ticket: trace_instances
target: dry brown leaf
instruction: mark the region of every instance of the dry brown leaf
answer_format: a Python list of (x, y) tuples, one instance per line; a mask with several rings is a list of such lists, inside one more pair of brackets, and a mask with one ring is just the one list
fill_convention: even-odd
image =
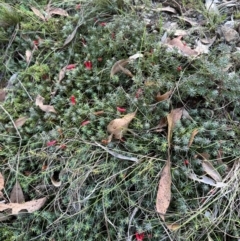
[(65, 10), (61, 8), (51, 8), (48, 10), (48, 14), (51, 15), (58, 15), (65, 16), (69, 16), (66, 10)]
[(29, 63), (30, 63), (32, 56), (32, 51), (30, 50), (26, 50), (25, 54), (26, 58), (26, 62)]
[(182, 115), (183, 117), (191, 120), (191, 121), (195, 121), (193, 119), (189, 114), (188, 111), (184, 108), (183, 107), (183, 111)]
[(24, 203), (18, 204), (20, 203), (7, 203), (9, 204), (0, 203), (0, 211), (3, 211), (7, 209), (12, 209), (12, 210), (11, 214), (16, 215), (22, 210), (26, 210), (30, 213), (31, 213), (38, 210), (44, 205), (46, 201), (46, 197), (40, 199), (29, 201)]
[(129, 63), (129, 59), (123, 59), (118, 61), (112, 66), (111, 70), (110, 77), (114, 77), (112, 76), (119, 72), (123, 70), (124, 69), (126, 69), (123, 67)]
[(22, 117), (18, 118), (15, 122), (14, 120), (14, 123), (16, 127), (20, 127), (24, 125), (28, 118), (29, 117)]
[(190, 147), (192, 145), (194, 138), (197, 134), (198, 133), (198, 129), (194, 129), (191, 135), (189, 140), (188, 147)]
[(160, 213), (160, 216), (164, 222), (165, 220), (164, 214), (165, 215), (170, 203), (171, 195), (171, 165), (170, 160), (168, 160), (162, 171), (161, 176), (159, 183), (157, 195), (156, 206), (157, 212)]
[(182, 36), (179, 36), (171, 40), (169, 38), (166, 43), (170, 48), (175, 47), (179, 50), (184, 54), (188, 56), (197, 56), (198, 54), (198, 52), (192, 49), (181, 41)]
[(180, 120), (182, 116), (183, 110), (183, 108), (176, 108), (178, 109), (174, 109), (170, 112), (171, 113), (167, 115), (168, 127), (168, 144), (170, 148), (170, 146), (171, 141), (173, 130), (173, 129), (175, 126), (176, 122)]
[(64, 47), (70, 43), (72, 41), (76, 34), (78, 29), (80, 26), (81, 25), (77, 25), (73, 31), (67, 38), (64, 43), (63, 46)]
[(205, 160), (202, 160), (202, 166), (204, 171), (212, 178), (217, 182), (221, 182), (222, 180), (222, 178), (220, 174), (219, 173), (207, 159), (203, 159)]
[(2, 89), (0, 89), (0, 102), (4, 102), (6, 95), (6, 91)]
[(43, 104), (44, 98), (42, 96), (38, 95), (35, 102), (36, 106), (40, 106), (38, 107), (45, 112), (50, 112), (57, 113), (53, 106), (49, 105), (45, 105)]
[(181, 225), (177, 223), (172, 223), (174, 224), (166, 224), (167, 228), (171, 231), (175, 231), (179, 229)]
[(11, 203), (24, 203), (25, 201), (25, 200), (22, 189), (18, 181), (17, 180), (12, 190), (10, 195), (10, 199)]
[(66, 70), (67, 70), (67, 66), (65, 66), (60, 70), (58, 80), (59, 84), (61, 81), (65, 76)]
[(116, 139), (120, 139), (124, 136), (123, 135), (127, 130), (129, 124), (135, 116), (137, 111), (138, 110), (134, 111), (136, 112), (130, 113), (121, 118), (115, 119), (110, 122), (107, 127), (107, 131)]
[(169, 91), (162, 95), (159, 93), (157, 94), (156, 98), (157, 102), (158, 102), (168, 99), (172, 93), (172, 90)]
[(4, 187), (4, 178), (2, 174), (0, 172), (0, 192)]
[(46, 18), (44, 16), (37, 8), (33, 7), (30, 6), (31, 10), (35, 13), (34, 14), (44, 21), (46, 21)]
[(93, 113), (93, 114), (98, 116), (104, 114), (104, 111), (102, 109), (101, 111), (97, 111)]

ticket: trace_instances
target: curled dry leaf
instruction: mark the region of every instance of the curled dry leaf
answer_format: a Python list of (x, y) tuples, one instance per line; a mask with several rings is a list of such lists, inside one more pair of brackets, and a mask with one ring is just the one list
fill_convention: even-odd
[(112, 66), (112, 67), (110, 75), (110, 77), (112, 77), (117, 73), (121, 71), (125, 72), (123, 71), (127, 70), (127, 69), (123, 67), (129, 63), (129, 59), (123, 59), (118, 61)]
[(14, 120), (14, 123), (17, 128), (23, 126), (27, 120), (29, 118), (27, 117), (22, 117), (18, 118), (15, 122)]
[(16, 215), (22, 210), (26, 210), (30, 213), (31, 213), (38, 210), (44, 205), (46, 201), (46, 197), (39, 199), (30, 201), (23, 203), (7, 203), (9, 204), (0, 203), (0, 211), (3, 211), (7, 209), (12, 209), (11, 214)]
[(31, 10), (35, 13), (34, 14), (44, 21), (46, 21), (46, 19), (42, 13), (41, 14), (40, 10), (36, 9), (38, 8), (32, 7), (30, 5)]
[(0, 172), (0, 192), (4, 187), (4, 178), (2, 174)]
[(60, 179), (61, 171), (60, 173), (56, 172), (51, 176), (51, 181), (54, 186), (56, 187), (60, 187), (62, 185), (62, 181)]
[(6, 95), (6, 91), (2, 89), (0, 89), (0, 102), (4, 102)]
[(180, 120), (182, 116), (183, 110), (183, 108), (176, 108), (178, 109), (174, 109), (167, 115), (168, 127), (168, 145), (170, 146), (173, 130), (173, 129), (175, 126), (176, 122)]
[(171, 195), (171, 165), (170, 160), (168, 160), (162, 171), (161, 176), (159, 183), (157, 195), (156, 205), (156, 209), (163, 221), (165, 221), (165, 219), (164, 215), (165, 215), (170, 203)]
[(175, 9), (169, 6), (167, 7), (165, 7), (153, 9), (152, 10), (156, 12), (168, 12), (176, 14), (177, 13)]
[(10, 195), (10, 199), (11, 203), (24, 203), (25, 201), (25, 200), (22, 189), (18, 181), (17, 180), (12, 190)]
[(175, 47), (182, 53), (185, 55), (190, 56), (197, 56), (198, 54), (198, 52), (192, 49), (181, 41), (182, 36), (179, 36), (175, 38), (171, 40), (172, 39), (168, 39), (166, 40), (166, 44), (169, 48), (170, 46), (170, 49)]
[(115, 119), (110, 122), (107, 127), (107, 131), (116, 139), (120, 139), (122, 138), (124, 133), (125, 133), (127, 129), (129, 124), (135, 116), (137, 111), (138, 110), (134, 111), (136, 112), (130, 113), (121, 118)]
[(221, 182), (222, 180), (222, 178), (220, 174), (219, 173), (207, 159), (203, 159), (205, 160), (202, 160), (202, 166), (204, 171), (212, 178), (217, 182)]
[(172, 93), (172, 90), (169, 91), (162, 95), (159, 93), (157, 94), (156, 98), (157, 102), (158, 102), (168, 99)]
[(43, 104), (44, 98), (42, 96), (38, 95), (35, 102), (36, 106), (40, 106), (38, 107), (45, 112), (50, 112), (57, 113), (53, 106), (49, 105), (45, 105)]
[(198, 133), (198, 129), (194, 129), (191, 135), (189, 140), (188, 147), (190, 147), (192, 145), (194, 138), (197, 134)]

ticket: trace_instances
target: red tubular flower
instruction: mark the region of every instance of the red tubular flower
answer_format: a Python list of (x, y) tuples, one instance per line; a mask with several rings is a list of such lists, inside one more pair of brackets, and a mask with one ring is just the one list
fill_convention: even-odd
[(39, 44), (39, 40), (34, 40), (33, 43), (34, 45), (38, 46)]
[(177, 69), (177, 71), (181, 72), (182, 71), (182, 67), (180, 66), (178, 66)]
[(61, 144), (60, 147), (60, 149), (66, 149), (68, 147), (64, 144)]
[(141, 88), (139, 88), (136, 93), (135, 96), (137, 98), (138, 98), (142, 95), (143, 91)]
[(126, 112), (126, 109), (125, 108), (117, 107), (117, 112), (118, 110), (121, 114), (122, 113)]
[(76, 103), (76, 99), (74, 95), (73, 94), (70, 98), (70, 101), (72, 105), (75, 105)]
[(103, 27), (106, 26), (106, 22), (100, 22), (99, 25)]
[(67, 68), (65, 69), (70, 70), (75, 68), (77, 64), (70, 64), (65, 67)]
[(84, 126), (90, 123), (90, 121), (88, 120), (84, 121), (81, 123), (81, 126)]
[(93, 69), (92, 68), (92, 62), (90, 61), (85, 61), (84, 64), (85, 68), (89, 70)]
[(189, 165), (189, 161), (187, 160), (188, 159), (184, 160), (184, 165), (187, 166)]
[(144, 233), (136, 233), (135, 236), (137, 241), (142, 241), (144, 238)]
[(56, 140), (52, 140), (52, 141), (47, 142), (47, 146), (53, 146), (58, 142)]

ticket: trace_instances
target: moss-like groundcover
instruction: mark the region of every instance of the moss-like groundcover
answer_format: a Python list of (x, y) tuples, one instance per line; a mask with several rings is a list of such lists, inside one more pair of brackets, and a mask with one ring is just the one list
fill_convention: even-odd
[[(30, 213), (23, 210), (18, 215), (11, 215), (11, 210), (7, 209), (1, 212), (0, 240), (7, 240), (198, 240), (238, 240), (240, 236), (239, 146), (240, 88), (240, 54), (235, 43), (226, 42), (218, 33), (218, 28), (228, 20), (230, 16), (239, 17), (237, 6), (231, 8), (231, 12), (224, 11), (218, 14), (207, 12), (203, 1), (179, 1), (182, 8), (176, 8), (178, 16), (193, 9), (205, 23), (201, 29), (194, 30), (184, 37), (185, 44), (194, 48), (195, 40), (202, 37), (216, 38), (208, 53), (192, 56), (186, 56), (175, 49), (171, 51), (162, 41), (168, 21), (176, 21), (184, 31), (190, 28), (182, 19), (171, 18), (172, 13), (151, 10), (157, 7), (151, 1), (103, 0), (75, 1), (37, 1), (17, 0), (10, 3), (0, 2), (0, 60), (0, 171), (4, 177), (5, 182), (0, 204), (7, 204), (16, 181), (20, 184), (26, 202), (46, 198), (46, 202), (40, 209)], [(163, 221), (156, 209), (156, 199), (161, 172), (168, 158), (171, 157), (171, 201)], [(106, 128), (111, 122), (137, 110), (136, 115), (125, 130), (121, 139), (110, 138)], [(225, 185), (218, 187), (188, 178), (194, 173), (199, 176), (207, 176), (203, 164), (203, 158), (221, 177)], [(185, 114), (174, 126), (171, 143), (168, 142), (167, 127), (163, 120), (176, 108), (184, 108)], [(126, 60), (137, 53), (143, 56), (127, 63), (110, 76), (112, 67), (118, 60)], [(160, 102), (158, 97), (166, 92), (171, 93)], [(168, 36), (174, 40), (174, 31), (168, 31)], [(192, 133), (197, 130), (197, 134), (193, 137)], [(41, 103), (35, 104), (40, 97)]]

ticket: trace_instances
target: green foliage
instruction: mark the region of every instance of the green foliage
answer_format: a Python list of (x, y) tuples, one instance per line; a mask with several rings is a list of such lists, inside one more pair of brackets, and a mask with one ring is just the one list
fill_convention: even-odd
[[(22, 20), (20, 28), (9, 47), (2, 71), (6, 82), (14, 73), (18, 73), (18, 77), (14, 79), (5, 101), (1, 104), (0, 127), (0, 157), (1, 169), (7, 181), (5, 191), (9, 195), (16, 180), (21, 184), (27, 201), (46, 196), (48, 200), (46, 205), (39, 211), (32, 214), (22, 214), (4, 223), (0, 231), (2, 240), (30, 240), (34, 238), (42, 240), (105, 240), (107, 236), (111, 240), (125, 240), (128, 234), (132, 235), (143, 232), (149, 240), (169, 240), (168, 234), (174, 240), (207, 239), (207, 229), (215, 239), (221, 239), (222, 235), (219, 230), (223, 229), (230, 235), (238, 235), (239, 225), (236, 212), (226, 215), (230, 220), (222, 218), (215, 226), (208, 214), (214, 210), (217, 197), (203, 205), (204, 199), (212, 189), (209, 185), (195, 182), (187, 177), (190, 170), (199, 175), (204, 174), (199, 153), (208, 153), (213, 166), (224, 176), (233, 160), (240, 156), (238, 123), (239, 113), (239, 69), (240, 58), (237, 52), (231, 56), (232, 48), (225, 44), (220, 44), (212, 48), (209, 54), (191, 60), (174, 52), (169, 52), (159, 42), (160, 37), (148, 30), (138, 12), (133, 11), (129, 1), (111, 1), (99, 0), (82, 2), (81, 9), (76, 9), (76, 3), (52, 1), (57, 7), (67, 8), (70, 17), (54, 16), (47, 21), (40, 20), (28, 7), (28, 3), (22, 0), (20, 10), (26, 15)], [(182, 227), (175, 233), (168, 233), (154, 209), (160, 173), (167, 157), (168, 145), (166, 136), (167, 128), (159, 132), (152, 130), (173, 108), (185, 107), (192, 119), (182, 118), (175, 126), (171, 145), (172, 177), (172, 198), (167, 217), (170, 222), (179, 221)], [(107, 126), (111, 120), (122, 117), (123, 113), (117, 112), (117, 107), (125, 107), (128, 113), (138, 110), (136, 117), (129, 126), (130, 131), (124, 135), (124, 141), (113, 141), (106, 147), (117, 153), (131, 157), (138, 157), (139, 163), (118, 159), (95, 144), (107, 139)], [(139, 52), (145, 55), (125, 66), (134, 74), (133, 79), (121, 72), (110, 78), (110, 70), (116, 61), (127, 58)], [(53, 105), (58, 113), (46, 113), (34, 104), (38, 93), (45, 98), (44, 105)], [(158, 92), (165, 93), (171, 89), (175, 91), (170, 99), (156, 104), (155, 96)], [(22, 116), (28, 116), (26, 123), (16, 131), (12, 122)], [(60, 172), (61, 187), (54, 187), (51, 182), (51, 177), (55, 172)], [(66, 39), (74, 30), (78, 23), (82, 23), (69, 45), (63, 46)], [(70, 64), (76, 64), (75, 68), (66, 70), (65, 77), (59, 82), (59, 71)], [(218, 207), (219, 213), (223, 213), (229, 201), (222, 197)], [(6, 36), (10, 36), (12, 32), (11, 26), (17, 23), (17, 21), (1, 31)], [(231, 63), (237, 70), (229, 74), (223, 67)], [(30, 64), (25, 61), (26, 50), (32, 50), (32, 58)], [(188, 144), (194, 129), (199, 129), (192, 145)], [(85, 61), (91, 61), (92, 69), (85, 68)], [(219, 151), (222, 151), (222, 164), (218, 163)], [(212, 22), (210, 28), (220, 23), (218, 19)], [(70, 97), (75, 96), (76, 104), (71, 103)], [(56, 144), (51, 146), (48, 142), (56, 139)], [(43, 0), (39, 6), (46, 6), (47, 2)], [(1, 49), (1, 55), (5, 54), (5, 49)], [(182, 67), (183, 71), (178, 71), (178, 66)]]

